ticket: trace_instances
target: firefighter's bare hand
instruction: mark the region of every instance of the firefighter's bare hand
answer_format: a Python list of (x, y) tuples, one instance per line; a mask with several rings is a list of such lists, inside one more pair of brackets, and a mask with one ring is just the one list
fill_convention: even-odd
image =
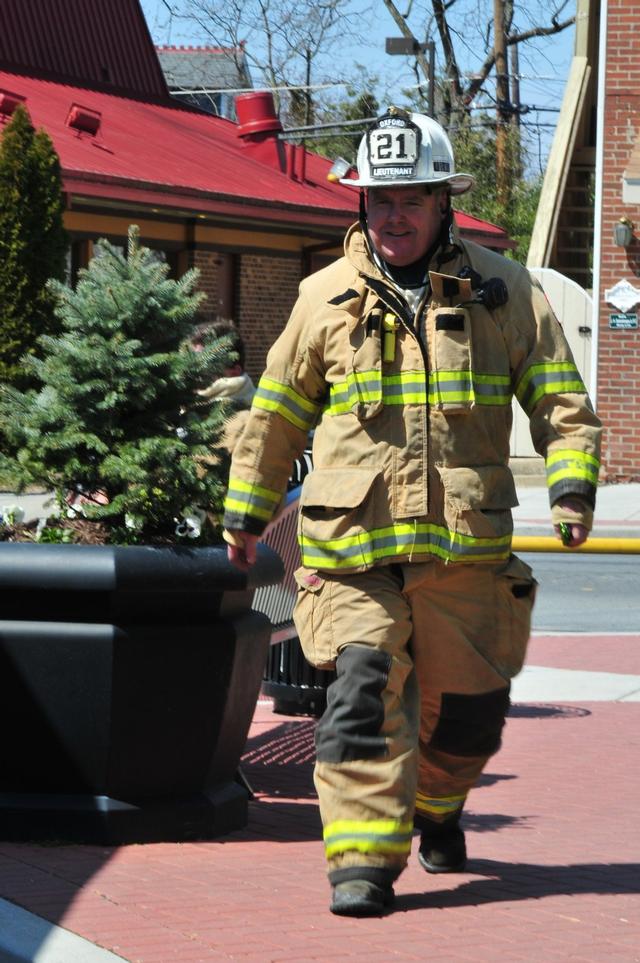
[(572, 548), (576, 548), (586, 542), (590, 531), (582, 524), (577, 521), (571, 520), (571, 514), (580, 517), (583, 510), (583, 505), (578, 501), (568, 496), (558, 500), (556, 504), (561, 507), (564, 513), (568, 516), (568, 520), (554, 525), (555, 536), (567, 547)]
[(228, 558), (230, 562), (243, 571), (247, 571), (255, 564), (257, 555), (257, 544), (260, 536), (243, 531), (235, 530), (231, 533), (233, 540), (233, 544), (228, 540), (227, 549)]

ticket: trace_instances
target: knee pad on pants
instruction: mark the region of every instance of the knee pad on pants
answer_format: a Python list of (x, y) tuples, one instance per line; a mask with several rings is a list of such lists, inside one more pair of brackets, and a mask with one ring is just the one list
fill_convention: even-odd
[(510, 704), (509, 694), (510, 688), (506, 687), (480, 694), (442, 693), (439, 720), (430, 741), (430, 746), (440, 751), (462, 757), (490, 756), (500, 748), (502, 730)]
[(340, 652), (336, 661), (336, 679), (329, 687), (327, 697), (327, 708), (316, 730), (316, 749), (318, 762), (337, 763), (361, 759), (378, 758), (386, 755), (386, 739), (380, 732), (384, 721), (384, 705), (382, 695), (387, 684), (392, 658), (383, 651), (362, 645), (348, 645)]

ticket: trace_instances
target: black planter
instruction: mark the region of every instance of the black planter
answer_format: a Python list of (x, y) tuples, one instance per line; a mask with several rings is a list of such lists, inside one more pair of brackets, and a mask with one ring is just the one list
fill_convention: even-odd
[(271, 625), (267, 617), (250, 609), (255, 588), (276, 582), (283, 576), (280, 558), (263, 545), (256, 564), (248, 576), (228, 564), (225, 547), (181, 548), (0, 544), (0, 552), (0, 839), (61, 838), (105, 844), (139, 841), (211, 838), (246, 825), (248, 792), (238, 777), (238, 767), (255, 707), (269, 646)]

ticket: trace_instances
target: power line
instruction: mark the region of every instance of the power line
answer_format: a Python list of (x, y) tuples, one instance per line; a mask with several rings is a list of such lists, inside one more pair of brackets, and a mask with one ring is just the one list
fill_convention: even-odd
[[(346, 127), (360, 127), (372, 124), (378, 119), (374, 117), (351, 120), (341, 120), (333, 122), (321, 123), (311, 125), (294, 127), (288, 128), (280, 134), (280, 138), (285, 138), (289, 135), (295, 136), (303, 133), (307, 136), (306, 132), (313, 132), (325, 130), (340, 130)], [(333, 136), (333, 134), (321, 134), (318, 136)]]
[(349, 86), (348, 82), (333, 82), (324, 84), (308, 85), (284, 85), (265, 88), (246, 87), (238, 88), (207, 88), (203, 87), (192, 89), (184, 89), (179, 86), (170, 88), (183, 94), (188, 94), (192, 95), (197, 94), (240, 93), (252, 92), (273, 91), (312, 90), (330, 88), (340, 86)]
[[(303, 141), (319, 139), (325, 139), (338, 136), (349, 137), (357, 137), (361, 135), (362, 128), (371, 124), (376, 118), (369, 118), (356, 121), (349, 121), (312, 125), (304, 127), (288, 128), (277, 135), (280, 140), (297, 139)], [(532, 130), (549, 129), (555, 129), (556, 124), (523, 121), (521, 126)], [(496, 125), (494, 121), (488, 120), (475, 122), (474, 126), (492, 128)], [(454, 133), (461, 128), (456, 126), (449, 127), (449, 133)], [(349, 125), (353, 129), (344, 129)]]

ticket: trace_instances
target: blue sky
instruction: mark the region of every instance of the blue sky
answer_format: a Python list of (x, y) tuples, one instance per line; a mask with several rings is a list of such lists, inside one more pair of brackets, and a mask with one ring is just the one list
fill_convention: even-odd
[[(573, 52), (574, 29), (570, 28), (551, 38), (540, 38), (520, 48), (521, 102), (531, 108), (525, 117), (531, 172), (544, 169)], [(334, 45), (331, 52), (331, 72), (334, 80), (353, 76), (353, 64), (363, 64), (368, 72), (379, 76), (381, 89), (389, 92), (389, 102), (402, 103), (401, 91), (417, 82), (409, 66), (408, 57), (386, 55), (385, 38), (399, 36), (399, 31), (381, 0), (373, 0), (375, 16), (366, 19), (363, 41), (346, 41), (340, 46)], [(140, 0), (155, 43), (161, 44), (203, 44), (207, 40), (194, 31), (187, 32), (183, 25), (170, 21), (166, 4), (161, 0)], [(481, 48), (473, 34), (473, 23), (455, 20), (450, 13), (452, 26), (464, 35), (459, 55), (467, 59), (460, 65), (471, 74), (480, 61), (475, 50)], [(539, 4), (547, 14), (552, 6), (542, 0), (528, 0), (527, 10), (531, 22), (536, 22), (535, 6)], [(491, 17), (492, 0), (479, 0), (479, 7), (487, 17)], [(474, 9), (474, 0), (459, 0), (461, 11), (470, 14)], [(562, 12), (563, 19), (575, 12), (575, 0), (570, 0)], [(521, 22), (517, 25), (522, 29), (526, 24)], [(254, 82), (258, 85), (260, 80), (254, 76)], [(403, 9), (411, 6), (407, 0)], [(168, 0), (169, 4), (180, 0)]]

